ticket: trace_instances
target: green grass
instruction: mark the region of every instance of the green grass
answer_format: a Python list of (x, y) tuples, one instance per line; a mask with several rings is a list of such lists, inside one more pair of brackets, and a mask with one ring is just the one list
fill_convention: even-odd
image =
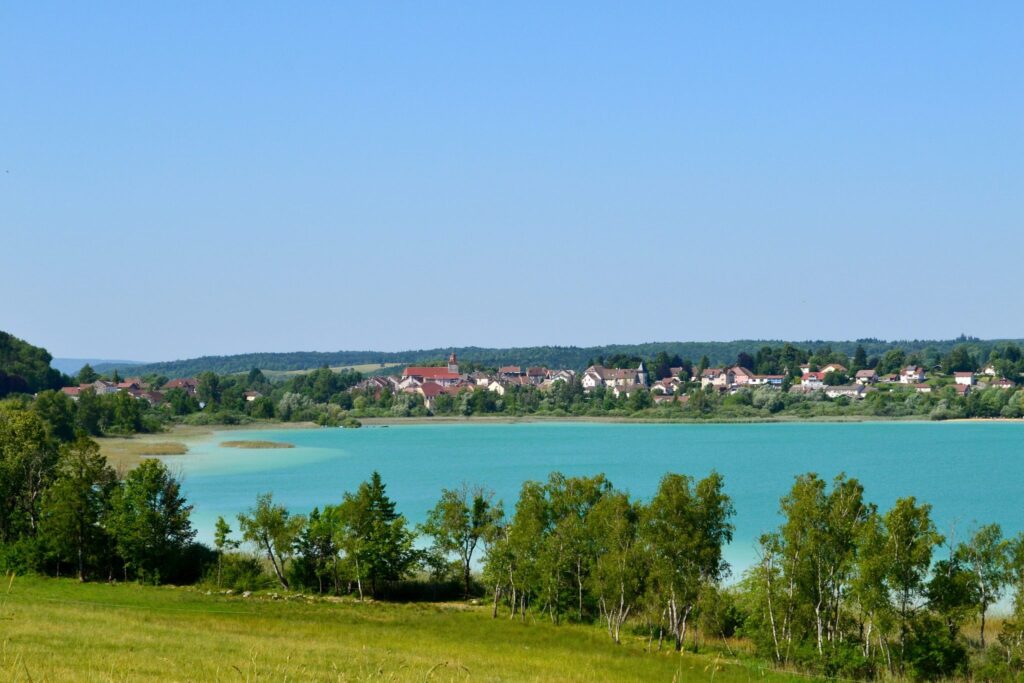
[(712, 654), (646, 653), (639, 639), (615, 647), (597, 626), (554, 626), (543, 621), (511, 622), (507, 618), (491, 619), (487, 608), (461, 605), (359, 603), (349, 600), (338, 601), (209, 595), (198, 589), (79, 583), (73, 580), (19, 577), (0, 586), (0, 680), (9, 681), (336, 681), (359, 680), (418, 681), (476, 680), (577, 681), (697, 681), (808, 680), (775, 673), (754, 662), (731, 660)]

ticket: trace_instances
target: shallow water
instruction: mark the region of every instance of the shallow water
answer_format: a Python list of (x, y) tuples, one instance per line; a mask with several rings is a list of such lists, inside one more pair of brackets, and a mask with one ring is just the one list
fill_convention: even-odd
[[(1008, 535), (1024, 530), (1024, 507), (1019, 499), (1024, 479), (1024, 423), (884, 423), (816, 423), (695, 425), (562, 423), (402, 425), (387, 428), (232, 431), (195, 444), (187, 455), (162, 458), (184, 477), (184, 491), (194, 507), (193, 518), (201, 540), (211, 541), (214, 520), (221, 514), (235, 526), (234, 515), (250, 507), (258, 493), (272, 491), (275, 499), (297, 513), (340, 501), (343, 491), (355, 489), (374, 469), (379, 470), (397, 507), (414, 523), (420, 522), (443, 488), (466, 482), (486, 484), (511, 511), (524, 480), (543, 479), (554, 469), (569, 475), (606, 474), (615, 486), (647, 499), (665, 472), (676, 472), (701, 477), (714, 469), (722, 473), (737, 510), (735, 538), (726, 553), (736, 576), (753, 561), (756, 537), (778, 525), (778, 502), (797, 474), (814, 471), (829, 478), (842, 471), (864, 483), (867, 499), (887, 509), (897, 498), (912, 495), (934, 506), (933, 515), (943, 534), (955, 526), (957, 539), (963, 538), (976, 523), (999, 522)], [(220, 441), (250, 439), (292, 442), (296, 448), (252, 450), (219, 447)]]

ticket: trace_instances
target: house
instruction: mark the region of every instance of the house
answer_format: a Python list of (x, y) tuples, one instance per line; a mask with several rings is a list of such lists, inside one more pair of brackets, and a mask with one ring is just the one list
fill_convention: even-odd
[(242, 394), (246, 402), (251, 402), (263, 396), (261, 392), (257, 391), (247, 391)]
[(575, 379), (576, 373), (574, 370), (567, 370), (563, 369), (552, 372), (549, 378), (551, 382), (561, 381), (570, 382)]
[(539, 367), (529, 367), (525, 373), (525, 377), (530, 384), (537, 385), (541, 384), (549, 375), (547, 368)]
[(147, 391), (143, 390), (133, 394), (137, 399), (146, 401), (153, 406), (160, 406), (164, 401), (164, 394), (159, 391)]
[(869, 390), (867, 386), (856, 382), (856, 384), (831, 386), (825, 387), (825, 393), (829, 398), (833, 398), (845, 397), (855, 399), (862, 399)]
[(641, 384), (627, 384), (625, 385), (616, 385), (612, 387), (612, 392), (616, 398), (625, 397), (627, 398), (639, 390), (646, 390), (645, 386)]
[(821, 371), (816, 372), (806, 372), (801, 379), (801, 385), (814, 389), (821, 388), (824, 384), (824, 380), (826, 373)]
[(478, 371), (469, 374), (469, 380), (480, 386), (486, 387), (491, 380), (491, 376), (489, 374), (482, 372)]
[(900, 372), (899, 382), (905, 384), (918, 384), (922, 383), (926, 380), (926, 376), (924, 368), (917, 366), (908, 365)]
[(645, 366), (642, 361), (637, 369), (621, 368), (609, 368), (599, 365), (593, 365), (587, 368), (582, 379), (582, 384), (585, 391), (589, 391), (599, 386), (609, 387), (639, 385), (646, 386), (647, 382), (647, 374)]
[(957, 383), (953, 385), (953, 387), (959, 396), (966, 397), (972, 391), (972, 386), (964, 384)]
[(93, 389), (96, 395), (101, 395), (118, 393), (120, 390), (116, 384), (103, 380), (96, 380), (95, 382), (84, 385), (80, 385), (83, 390), (89, 388)]
[(1004, 389), (1011, 389), (1015, 387), (1015, 383), (1007, 378), (1001, 378), (998, 380), (994, 381), (989, 384), (990, 387)]
[(735, 366), (729, 369), (733, 376), (730, 386), (734, 385), (738, 385), (740, 386), (750, 384), (755, 377), (755, 374), (746, 368), (739, 366)]
[(195, 396), (198, 384), (196, 378), (177, 378), (171, 380), (165, 384), (163, 388), (165, 391), (173, 389), (180, 389), (191, 396)]
[(78, 398), (82, 389), (78, 386), (74, 387), (65, 387), (61, 388), (61, 392), (68, 396), (73, 400), (78, 400)]
[(753, 376), (753, 380), (749, 383), (754, 386), (762, 386), (781, 387), (785, 381), (786, 375), (758, 374)]
[(506, 388), (505, 384), (498, 380), (491, 380), (487, 386), (487, 390), (497, 394), (500, 396), (504, 396), (506, 392)]
[(660, 404), (671, 403), (675, 398), (674, 394), (656, 393), (652, 393), (652, 399), (655, 404)]
[(879, 377), (877, 373), (874, 369), (861, 369), (855, 375), (855, 380), (856, 382), (864, 385), (873, 384), (879, 381)]
[(879, 380), (882, 383), (891, 384), (895, 383), (899, 383), (900, 379), (899, 374), (895, 373), (890, 373), (880, 377)]
[[(932, 393), (932, 388), (930, 385), (923, 383), (918, 383), (914, 385), (914, 390), (918, 393)], [(955, 385), (958, 387), (962, 387), (962, 385)]]
[(434, 401), (439, 395), (445, 393), (445, 386), (433, 381), (427, 381), (410, 391), (420, 394), (424, 400), (424, 404), (428, 410), (433, 409)]
[(681, 386), (682, 383), (678, 377), (668, 377), (654, 382), (651, 387), (652, 394), (672, 396), (675, 392), (677, 387)]
[(994, 377), (998, 375), (998, 372), (993, 364), (989, 364), (982, 370), (982, 374)]
[(846, 367), (841, 364), (835, 363), (830, 363), (821, 368), (820, 367), (820, 371), (826, 373), (832, 372), (845, 374), (848, 372)]
[(973, 386), (976, 381), (975, 373), (968, 371), (957, 371), (953, 373), (956, 385)]
[(519, 366), (501, 366), (498, 370), (499, 378), (510, 378), (519, 376), (523, 374), (522, 368)]
[(411, 366), (404, 369), (402, 374), (403, 380), (411, 379), (420, 383), (433, 382), (443, 386), (449, 386), (458, 382), (461, 378), (457, 361), (454, 351), (449, 357), (447, 366)]
[(701, 373), (700, 379), (702, 389), (710, 385), (717, 388), (726, 388), (734, 383), (735, 376), (731, 369), (715, 368), (706, 368)]

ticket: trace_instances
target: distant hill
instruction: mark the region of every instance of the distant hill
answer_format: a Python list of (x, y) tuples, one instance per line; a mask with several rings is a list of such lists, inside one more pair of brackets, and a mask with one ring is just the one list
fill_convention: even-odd
[(104, 368), (110, 369), (115, 368), (126, 368), (132, 366), (145, 364), (141, 361), (118, 360), (108, 359), (60, 358), (53, 358), (50, 364), (53, 368), (70, 376), (76, 375), (84, 365), (88, 364), (100, 373), (104, 372)]
[[(198, 358), (146, 364), (117, 366), (120, 373), (144, 374), (155, 373), (171, 377), (193, 376), (206, 370), (222, 374), (245, 372), (255, 367), (263, 370), (286, 371), (306, 370), (322, 366), (343, 367), (388, 364), (404, 365), (441, 360), (454, 350), (460, 360), (479, 363), (487, 366), (515, 365), (581, 369), (594, 359), (621, 354), (650, 358), (663, 351), (697, 363), (702, 356), (707, 355), (712, 365), (731, 364), (740, 352), (754, 353), (763, 346), (780, 346), (788, 342), (781, 340), (736, 340), (724, 342), (654, 342), (638, 344), (620, 344), (588, 347), (550, 346), (502, 348), (454, 347), (412, 350), (397, 352), (363, 351), (257, 353), (222, 356), (207, 356)], [(846, 341), (810, 340), (789, 342), (803, 349), (818, 349), (828, 346), (834, 351), (852, 356), (857, 346), (863, 345), (868, 356), (880, 356), (892, 348), (901, 348), (908, 353), (927, 351), (943, 354), (958, 345), (968, 345), (976, 355), (986, 355), (993, 345), (1009, 341), (1024, 344), (1024, 340), (983, 340), (967, 337), (948, 340), (911, 340), (889, 341), (874, 339)], [(113, 366), (102, 369), (108, 372)]]
[(62, 386), (61, 372), (49, 366), (52, 358), (46, 349), (34, 346), (8, 333), (0, 331), (0, 397), (13, 393), (33, 393), (46, 389), (56, 389)]

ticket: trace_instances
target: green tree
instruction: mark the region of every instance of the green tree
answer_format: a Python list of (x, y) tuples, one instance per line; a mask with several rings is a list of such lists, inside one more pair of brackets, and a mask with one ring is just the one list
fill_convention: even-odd
[(75, 408), (74, 402), (63, 392), (48, 390), (38, 393), (31, 409), (45, 421), (49, 435), (55, 440), (67, 442), (75, 438), (76, 425)]
[(99, 397), (92, 388), (80, 392), (76, 410), (76, 428), (89, 436), (98, 436), (102, 434), (101, 424), (103, 419), (104, 410)]
[(126, 578), (130, 569), (138, 578), (159, 583), (162, 569), (167, 569), (193, 540), (195, 533), (190, 521), (192, 506), (188, 505), (181, 493), (179, 481), (171, 475), (166, 466), (158, 460), (146, 459), (126, 476), (121, 486), (114, 492), (109, 527), (118, 553), (123, 561)]
[(416, 565), (421, 555), (413, 548), (414, 535), (407, 525), (405, 517), (397, 512), (395, 504), (386, 494), (386, 488), (379, 473), (374, 471), (369, 481), (362, 483), (355, 493), (346, 493), (339, 510), (342, 544), (354, 554), (349, 558), (355, 568), (357, 581), (361, 591), (363, 578), (369, 579), (373, 595), (377, 595), (381, 582), (403, 579)]
[(76, 380), (78, 384), (90, 384), (96, 381), (100, 377), (87, 362), (79, 371)]
[(985, 644), (986, 615), (989, 607), (998, 601), (1011, 577), (1011, 545), (1003, 536), (1001, 528), (998, 524), (989, 524), (978, 529), (972, 537), (958, 546), (956, 555), (970, 574), (975, 585), (976, 608), (980, 618), (980, 644), (984, 650)]
[(292, 547), (305, 523), (303, 516), (293, 516), (283, 505), (275, 504), (271, 493), (257, 495), (256, 505), (246, 514), (239, 514), (237, 517), (243, 540), (251, 543), (264, 553), (270, 563), (279, 582), (283, 588), (288, 589), (289, 585), (285, 573), (285, 565), (292, 552)]
[(9, 542), (24, 536), (34, 536), (38, 527), (42, 494), (53, 480), (58, 457), (57, 443), (48, 435), (46, 423), (35, 413), (19, 408), (0, 406), (0, 542)]
[(83, 437), (62, 448), (55, 481), (44, 494), (40, 533), (59, 560), (75, 563), (79, 580), (85, 580), (87, 565), (99, 558), (108, 546), (104, 525), (110, 506), (112, 494), (117, 485), (116, 475), (100, 452), (97, 443)]
[(639, 541), (639, 531), (642, 508), (630, 500), (627, 494), (620, 492), (612, 492), (599, 498), (588, 515), (586, 522), (589, 528), (591, 538), (595, 539), (594, 556), (594, 565), (589, 577), (589, 587), (597, 597), (600, 614), (606, 625), (609, 635), (615, 643), (619, 643), (622, 626), (634, 611), (643, 595), (647, 568), (642, 546)]
[(113, 395), (113, 416), (112, 427), (116, 432), (129, 434), (143, 431), (143, 423), (141, 402), (126, 391), (120, 391)]
[(199, 374), (197, 378), (196, 397), (200, 403), (203, 403), (205, 407), (212, 409), (216, 409), (220, 403), (222, 389), (220, 376), (213, 372), (208, 371)]
[(426, 522), (421, 526), (421, 532), (433, 538), (433, 549), (443, 556), (457, 555), (466, 598), (470, 596), (472, 559), (477, 546), (488, 536), (491, 527), (502, 515), (501, 507), (492, 505), (493, 492), (480, 486), (471, 487), (465, 483), (459, 489), (443, 489), (439, 501), (427, 514)]
[(734, 527), (730, 521), (735, 512), (730, 499), (724, 492), (724, 481), (718, 473), (714, 472), (694, 486), (691, 477), (671, 473), (662, 478), (656, 494), (645, 510), (641, 531), (650, 565), (650, 589), (653, 600), (661, 604), (667, 616), (669, 629), (674, 638), (676, 650), (681, 650), (686, 635), (687, 621), (697, 604), (702, 588), (718, 583), (728, 572), (728, 565), (722, 557), (722, 546), (731, 540)]
[(866, 351), (862, 344), (858, 344), (853, 357), (851, 365), (851, 372), (855, 373), (860, 370), (868, 368), (868, 363)]
[(906, 658), (907, 639), (910, 632), (913, 609), (924, 591), (934, 547), (943, 541), (931, 518), (931, 506), (927, 504), (918, 505), (914, 496), (897, 500), (894, 506), (884, 516), (886, 564), (886, 582), (895, 599), (895, 612), (899, 620), (901, 661)]
[(228, 523), (222, 516), (218, 516), (215, 526), (214, 541), (218, 561), (217, 574), (217, 585), (221, 586), (221, 581), (223, 562), (223, 558), (225, 551), (235, 549), (241, 545), (239, 541), (230, 538), (233, 531)]

